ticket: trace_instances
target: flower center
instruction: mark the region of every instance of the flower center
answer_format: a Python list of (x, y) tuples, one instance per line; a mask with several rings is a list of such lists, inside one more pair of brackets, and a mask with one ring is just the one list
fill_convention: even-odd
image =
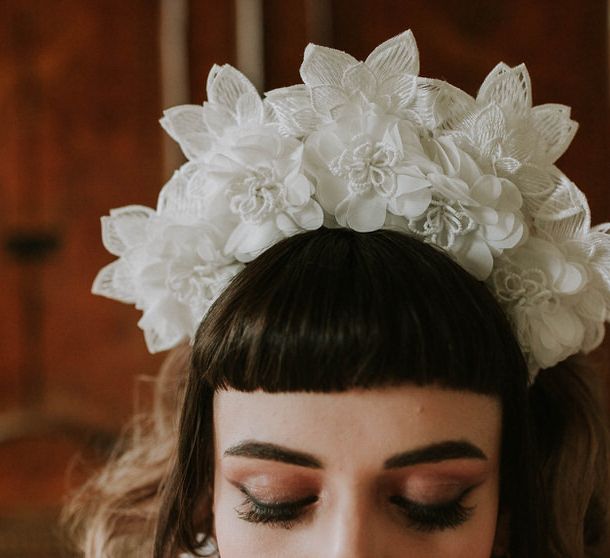
[(381, 142), (366, 141), (346, 149), (329, 164), (329, 169), (332, 174), (346, 179), (350, 190), (353, 194), (366, 194), (372, 187), (378, 195), (387, 198), (392, 197), (396, 190), (396, 179), (393, 167), (400, 157), (399, 153), (390, 146)]
[(230, 201), (230, 208), (233, 213), (239, 215), (244, 223), (260, 224), (271, 214), (283, 209), (285, 204), (283, 183), (277, 181), (273, 170), (269, 168), (252, 169), (250, 174), (241, 177), (231, 183), (227, 191)]
[(493, 280), (496, 294), (500, 300), (511, 305), (529, 308), (538, 307), (545, 305), (549, 311), (553, 309), (559, 302), (548, 285), (547, 278), (544, 272), (539, 269), (533, 268), (522, 271), (514, 269), (499, 268), (493, 272)]
[(477, 224), (465, 210), (462, 204), (457, 201), (448, 202), (437, 198), (433, 198), (428, 209), (421, 217), (409, 220), (408, 224), (410, 231), (423, 238), (427, 242), (437, 245), (445, 249), (451, 249), (457, 237), (466, 235), (476, 228)]

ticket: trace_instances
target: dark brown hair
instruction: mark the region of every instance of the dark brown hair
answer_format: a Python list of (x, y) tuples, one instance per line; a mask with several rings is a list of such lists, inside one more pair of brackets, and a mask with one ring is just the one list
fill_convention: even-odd
[(409, 383), (438, 386), (496, 396), (502, 401), (503, 422), (501, 506), (513, 511), (511, 529), (518, 534), (510, 545), (515, 556), (534, 556), (538, 526), (528, 424), (528, 373), (524, 359), (505, 315), (485, 285), (472, 277), (440, 250), (394, 230), (360, 233), (347, 229), (320, 229), (281, 240), (245, 267), (216, 302), (197, 331), (180, 426), (176, 461), (167, 483), (157, 530), (155, 556), (166, 558), (178, 547), (195, 553), (197, 532), (211, 533), (212, 516), (196, 512), (206, 508), (213, 477), (212, 432), (212, 396), (217, 389), (281, 391), (339, 391), (354, 388)]

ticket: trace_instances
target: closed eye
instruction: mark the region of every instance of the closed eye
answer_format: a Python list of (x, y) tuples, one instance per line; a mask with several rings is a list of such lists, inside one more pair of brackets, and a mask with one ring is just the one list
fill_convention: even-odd
[(465, 490), (455, 499), (447, 502), (431, 503), (425, 503), (419, 502), (397, 495), (391, 497), (390, 502), (397, 506), (401, 512), (406, 518), (409, 526), (418, 531), (427, 532), (442, 531), (446, 529), (454, 529), (460, 526), (470, 519), (474, 511), (476, 506), (467, 507), (463, 504), (464, 498), (476, 487), (472, 486)]

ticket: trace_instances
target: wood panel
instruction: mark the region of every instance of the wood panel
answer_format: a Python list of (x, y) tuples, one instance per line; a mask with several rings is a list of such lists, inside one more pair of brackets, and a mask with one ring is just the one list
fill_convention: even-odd
[[(94, 2), (26, 0), (5, 0), (0, 25), (0, 103), (3, 125), (0, 135), (0, 194), (3, 201), (0, 216), (2, 291), (0, 295), (2, 354), (0, 365), (0, 553), (1, 557), (38, 555), (59, 556), (58, 543), (48, 536), (67, 487), (68, 467), (77, 453), (87, 453), (96, 432), (115, 433), (133, 410), (135, 377), (156, 371), (162, 358), (149, 356), (136, 324), (140, 312), (89, 293), (96, 271), (114, 258), (101, 245), (99, 218), (111, 208), (134, 203), (154, 205), (161, 184), (160, 155), (158, 44), (158, 5), (148, 0)], [(38, 527), (24, 540), (27, 525)]]
[(236, 64), (235, 33), (235, 7), (233, 1), (221, 2), (214, 0), (190, 0), (189, 27), (189, 60), (191, 103), (202, 103), (205, 98), (205, 87), (208, 74), (213, 64)]

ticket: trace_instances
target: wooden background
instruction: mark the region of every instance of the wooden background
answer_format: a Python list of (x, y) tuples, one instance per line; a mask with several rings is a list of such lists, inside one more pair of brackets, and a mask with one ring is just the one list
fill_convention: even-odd
[[(99, 218), (111, 208), (134, 203), (154, 206), (160, 187), (168, 177), (162, 163), (163, 137), (157, 122), (163, 108), (160, 26), (163, 6), (170, 0), (0, 0), (0, 241), (0, 345), (0, 558), (66, 556), (55, 533), (55, 518), (67, 486), (80, 483), (82, 473), (72, 473), (75, 453), (93, 461), (108, 447), (133, 408), (136, 379), (154, 373), (164, 357), (148, 355), (137, 323), (139, 311), (89, 293), (96, 271), (113, 259), (101, 245)], [(607, 7), (606, 0), (406, 0), (268, 0), (262, 2), (264, 90), (297, 82), (303, 50), (309, 40), (340, 48), (361, 59), (380, 42), (410, 27), (420, 47), (421, 75), (446, 79), (472, 94), (499, 60), (514, 65), (525, 61), (532, 77), (534, 104), (554, 102), (570, 105), (581, 129), (558, 166), (583, 189), (591, 201), (594, 222), (610, 221), (609, 117)], [(190, 102), (203, 102), (205, 78), (213, 62), (239, 64), (235, 18), (240, 3), (256, 1), (187, 0), (186, 50)], [(608, 343), (591, 357), (597, 368), (608, 371)]]

